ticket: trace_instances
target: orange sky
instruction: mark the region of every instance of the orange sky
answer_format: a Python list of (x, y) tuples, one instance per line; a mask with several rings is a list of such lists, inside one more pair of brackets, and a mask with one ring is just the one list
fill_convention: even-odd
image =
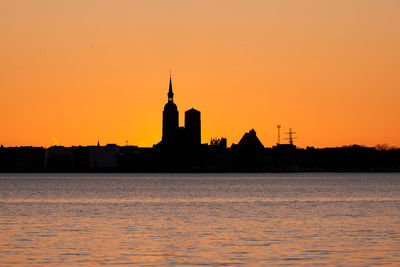
[(262, 0), (239, 1), (235, 0), (169, 0), (148, 0), (144, 1), (122, 0), (15, 0), (0, 2), (0, 144), (7, 146), (23, 145), (52, 146), (54, 136), (60, 145), (93, 145), (100, 139), (101, 144), (112, 143), (150, 146), (161, 139), (162, 109), (167, 100), (169, 69), (173, 74), (175, 100), (180, 113), (180, 124), (183, 125), (184, 111), (192, 107), (202, 111), (202, 142), (209, 142), (211, 137), (228, 137), (228, 143), (237, 143), (245, 132), (254, 128), (265, 146), (272, 146), (276, 141), (276, 124), (282, 124), (282, 133), (291, 127), (299, 134), (295, 144), (302, 147), (309, 145), (318, 147), (347, 145), (356, 143), (371, 146), (382, 143), (400, 146), (400, 0), (295, 1), (279, 0), (274, 1)]

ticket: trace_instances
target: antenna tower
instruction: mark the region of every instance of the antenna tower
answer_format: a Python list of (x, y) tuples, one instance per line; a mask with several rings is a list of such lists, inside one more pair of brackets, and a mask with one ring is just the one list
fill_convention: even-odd
[(289, 137), (284, 139), (288, 139), (289, 140), (289, 144), (292, 145), (293, 145), (293, 139), (297, 138), (292, 136), (297, 133), (295, 132), (293, 132), (291, 127), (290, 129), (289, 127), (289, 132), (285, 133), (289, 135)]
[(277, 141), (278, 146), (280, 143), (280, 131), (281, 125), (277, 125), (278, 132)]

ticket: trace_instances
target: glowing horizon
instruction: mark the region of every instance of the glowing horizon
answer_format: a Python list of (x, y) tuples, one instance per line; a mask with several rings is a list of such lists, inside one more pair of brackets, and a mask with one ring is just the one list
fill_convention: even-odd
[(277, 142), (277, 124), (281, 124), (281, 144), (289, 127), (293, 129), (299, 138), (294, 141), (297, 146), (331, 147), (356, 144), (370, 146), (381, 144), (400, 146), (400, 125), (398, 117), (400, 113), (400, 80), (397, 73), (400, 68), (400, 2), (393, 0), (350, 0), (345, 4), (305, 0), (293, 2), (253, 0), (245, 4), (241, 1), (169, 1), (153, 0), (148, 2), (92, 0), (83, 1), (17, 0), (0, 3), (0, 21), (3, 26), (0, 47), (0, 96), (3, 101), (0, 107), (0, 146), (52, 146), (55, 142), (64, 146), (114, 143), (122, 145), (152, 146), (161, 140), (162, 110), (167, 100), (169, 70), (172, 70), (174, 101), (178, 107), (180, 125), (183, 125), (184, 111), (193, 107), (201, 112), (203, 144), (215, 137), (226, 137), (229, 144), (238, 142), (244, 133), (254, 128), (264, 146), (269, 147)]

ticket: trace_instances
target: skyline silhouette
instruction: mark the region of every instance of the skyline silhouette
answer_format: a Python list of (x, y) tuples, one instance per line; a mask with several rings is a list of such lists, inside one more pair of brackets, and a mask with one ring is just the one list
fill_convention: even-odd
[(180, 123), (184, 121), (184, 111), (194, 107), (202, 112), (202, 143), (218, 136), (227, 137), (228, 145), (238, 142), (245, 131), (254, 128), (264, 145), (270, 147), (276, 143), (276, 124), (282, 124), (282, 134), (292, 127), (298, 134), (297, 146), (331, 147), (356, 144), (371, 146), (386, 144), (400, 146), (400, 126), (398, 122), (400, 90), (398, 75), (400, 38), (399, 3), (391, 0), (373, 1), (349, 0), (345, 6), (339, 2), (303, 1), (289, 4), (279, 1), (255, 1), (250, 4), (238, 1), (173, 1), (168, 4), (164, 1), (142, 2), (117, 0), (112, 3), (102, 0), (96, 2), (40, 1), (33, 5), (30, 0), (1, 2), (2, 33), (0, 71), (0, 97), (4, 100), (0, 108), (0, 144), (7, 146), (35, 145), (49, 147), (54, 144), (53, 137), (63, 146), (96, 144), (99, 138), (101, 143), (132, 144), (147, 148), (160, 140), (160, 120), (159, 107), (164, 104), (165, 71), (172, 70), (174, 74), (175, 103), (181, 108)]
[[(170, 71), (168, 91), (168, 100), (163, 109), (162, 122), (162, 128), (161, 141), (157, 142), (150, 146), (140, 146), (143, 147), (164, 147), (185, 146), (192, 147), (201, 145), (202, 143), (206, 145), (221, 142), (221, 137), (226, 144), (228, 144), (226, 136), (218, 136), (211, 137), (209, 142), (202, 142), (201, 133), (202, 128), (201, 123), (201, 112), (192, 107), (184, 112), (184, 126), (180, 126), (179, 113), (178, 107), (174, 102), (174, 95), (172, 83), (172, 75)], [(283, 144), (294, 145), (294, 140), (298, 138), (297, 133), (293, 131), (291, 127), (289, 127), (287, 132), (281, 132), (282, 124), (276, 126), (278, 130), (276, 138), (277, 142), (273, 145), (281, 145)], [(385, 143), (381, 144), (379, 143), (374, 146), (378, 150), (384, 150), (397, 149), (397, 146), (390, 145)], [(53, 146), (62, 146), (55, 136), (50, 139), (54, 142)], [(250, 133), (254, 136), (255, 132), (253, 128), (250, 132), (245, 134), (244, 137)], [(353, 143), (349, 146), (365, 146), (362, 144)], [(97, 146), (100, 146), (100, 137), (97, 141)], [(72, 146), (81, 146), (85, 144), (74, 144)], [(130, 145), (141, 147), (134, 143), (130, 143)], [(125, 146), (128, 146), (128, 140), (125, 140)], [(239, 144), (243, 141), (243, 137), (239, 140)], [(346, 145), (336, 146), (334, 147), (346, 147)], [(311, 146), (315, 147), (311, 144), (306, 144), (307, 147)], [(234, 142), (231, 142), (232, 146), (236, 146)], [(258, 141), (262, 145), (260, 141), (257, 136)], [(108, 143), (110, 144), (117, 145), (114, 143)]]
[(166, 103), (162, 112), (162, 123), (160, 127), (162, 134), (160, 140), (151, 147), (143, 147), (132, 145), (119, 146), (115, 144), (101, 145), (99, 140), (95, 146), (76, 146), (68, 147), (55, 145), (48, 148), (34, 147), (0, 147), (0, 172), (275, 172), (372, 171), (400, 171), (400, 149), (381, 146), (373, 148), (356, 145), (348, 147), (317, 149), (311, 146), (304, 148), (297, 148), (294, 142), (296, 132), (289, 128), (287, 145), (280, 142), (280, 133), (281, 125), (278, 125), (277, 143), (271, 147), (265, 147), (254, 129), (244, 133), (240, 141), (228, 147), (226, 138), (222, 137), (211, 138), (210, 143), (201, 143), (202, 128), (201, 112), (193, 108), (184, 111), (185, 117), (184, 126), (179, 125), (179, 108), (174, 102), (174, 95), (171, 75), (170, 77)]

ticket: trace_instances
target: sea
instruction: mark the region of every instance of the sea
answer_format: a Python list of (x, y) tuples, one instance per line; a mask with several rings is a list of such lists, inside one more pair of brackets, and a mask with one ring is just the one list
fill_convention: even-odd
[(302, 265), (307, 266), (400, 266), (400, 173), (300, 173), (278, 174), (75, 174), (0, 174), (0, 266), (226, 266)]

